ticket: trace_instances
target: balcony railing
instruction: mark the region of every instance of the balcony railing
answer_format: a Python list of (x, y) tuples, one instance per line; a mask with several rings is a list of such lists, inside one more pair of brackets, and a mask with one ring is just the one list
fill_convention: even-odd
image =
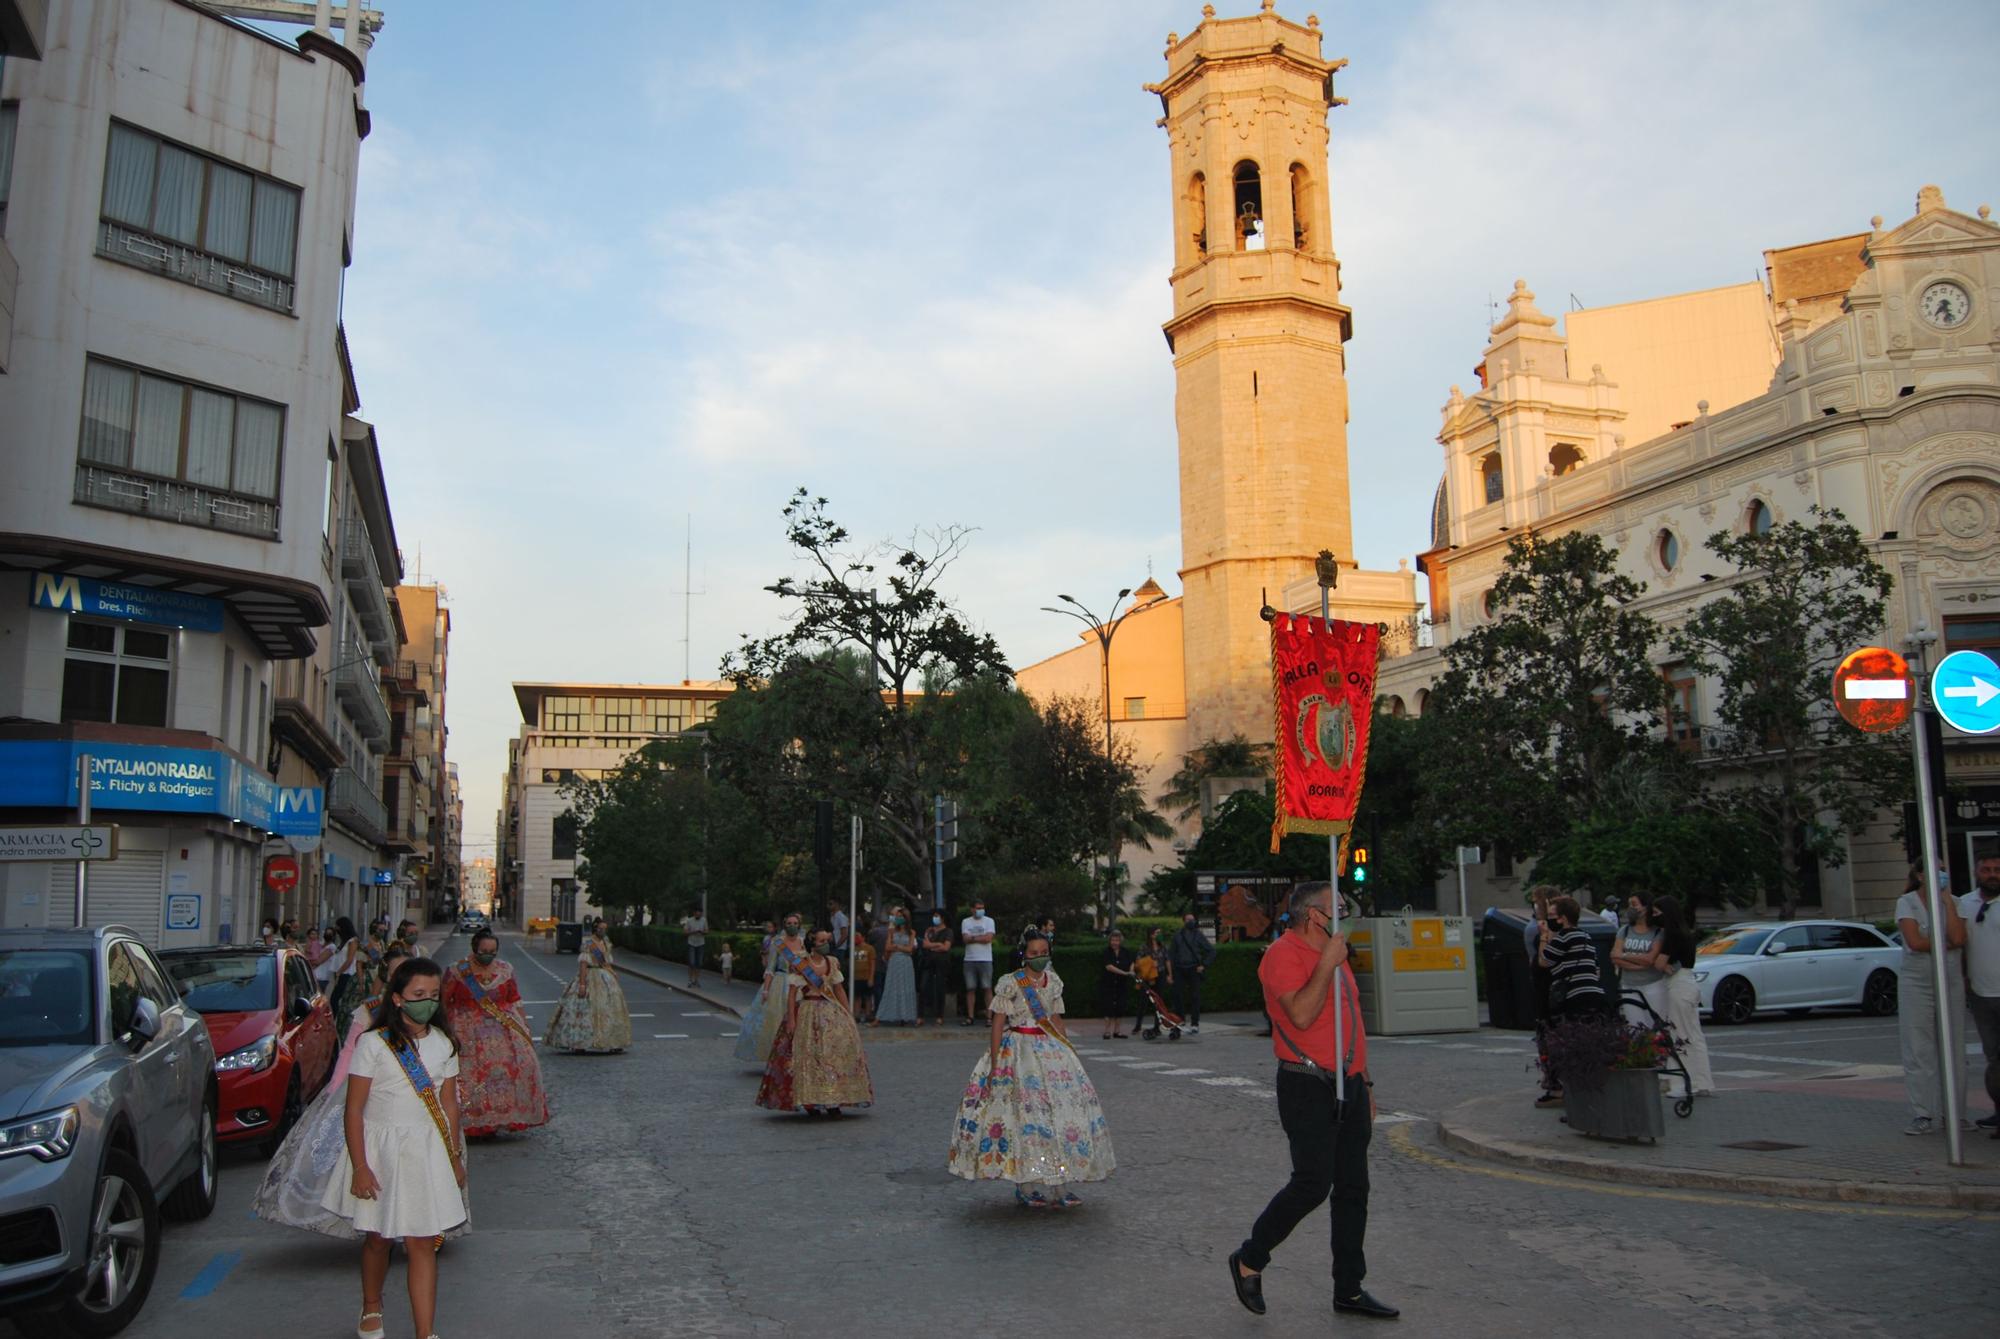
[(353, 768), (343, 767), (334, 771), (327, 791), (326, 804), (329, 817), (348, 826), (370, 844), (380, 843), (386, 834), (387, 812), (383, 802)]
[(254, 270), (181, 243), (136, 230), (109, 220), (100, 220), (97, 255), (281, 313), (293, 312), (295, 287), (293, 281)]
[(372, 752), (379, 755), (387, 750), (392, 727), (389, 712), (373, 667), (361, 649), (349, 643), (335, 675), (335, 692), (357, 729), (368, 742)]
[(73, 498), (78, 503), (272, 540), (278, 540), (280, 509), (277, 503), (232, 492), (139, 474), (99, 464), (77, 463)]
[(379, 664), (386, 667), (392, 663), (396, 647), (395, 628), (381, 574), (365, 522), (351, 516), (341, 524), (340, 568), (349, 596)]
[(1432, 621), (1418, 614), (1384, 623), (1379, 645), (1379, 657), (1385, 660), (1401, 658), (1432, 647), (1434, 643)]

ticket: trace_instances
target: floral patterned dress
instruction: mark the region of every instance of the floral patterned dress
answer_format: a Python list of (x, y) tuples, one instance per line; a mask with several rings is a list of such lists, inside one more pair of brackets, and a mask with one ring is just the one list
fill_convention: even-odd
[(579, 978), (566, 987), (546, 1031), (545, 1040), (550, 1045), (562, 1050), (594, 1052), (622, 1051), (630, 1046), (632, 1036), (628, 1008), (614, 969), (612, 949), (607, 940), (592, 935), (579, 950)]
[(1106, 1179), (1116, 1167), (1108, 1126), (1094, 1088), (1073, 1050), (1042, 1025), (1034, 1004), (1040, 1003), (1040, 1017), (1062, 1013), (1063, 983), (1054, 971), (1047, 972), (1045, 984), (1034, 985), (1028, 972), (1004, 974), (995, 984), (991, 1011), (1007, 1021), (995, 1067), (989, 1052), (983, 1052), (964, 1090), (953, 1128), (948, 1163), (950, 1172), (969, 1180), (999, 1180), (1056, 1185)]
[(443, 992), (446, 1017), (461, 1046), (458, 1090), (464, 1134), (474, 1136), (532, 1128), (549, 1122), (548, 1104), (533, 1040), (511, 964), (496, 960), (483, 979), (470, 957), (453, 965), (446, 973)]
[[(827, 958), (818, 964), (821, 980), (815, 987), (800, 970), (788, 974), (789, 1017), (779, 1026), (755, 1103), (760, 1107), (782, 1111), (871, 1106), (873, 1099), (872, 1083), (854, 1019), (831, 991), (845, 981), (837, 960)], [(809, 959), (801, 967), (814, 965)]]

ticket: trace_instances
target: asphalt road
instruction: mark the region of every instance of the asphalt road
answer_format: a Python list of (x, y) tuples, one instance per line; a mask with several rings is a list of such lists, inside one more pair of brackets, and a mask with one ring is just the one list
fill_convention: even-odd
[[(939, 1040), (866, 1033), (878, 1105), (840, 1123), (776, 1116), (751, 1105), (757, 1078), (729, 1055), (736, 1021), (674, 992), (626, 977), (636, 1040), (625, 1056), (543, 1056), (556, 1116), (550, 1128), (473, 1148), (474, 1231), (443, 1255), (439, 1333), (504, 1339), (553, 1335), (1011, 1335), (1024, 1329), (1107, 1336), (1323, 1336), (1332, 1324), (1325, 1217), (1310, 1218), (1266, 1273), (1270, 1315), (1253, 1318), (1233, 1301), (1224, 1261), (1287, 1172), (1267, 1042), (1226, 1024), (1176, 1045), (1098, 1040), (1090, 1023), (1076, 1035), (1110, 1118), (1120, 1170), (1067, 1215), (1016, 1210), (1004, 1187), (961, 1183), (942, 1169), (957, 1093), (983, 1042), (975, 1032)], [(1527, 1038), (1490, 1032), (1379, 1042), (1372, 1059), (1383, 1109), (1372, 1157), (1369, 1288), (1405, 1311), (1396, 1332), (1424, 1335), (1813, 1336), (1990, 1336), (2000, 1306), (2000, 1219), (1947, 1212), (1782, 1201), (1576, 1182), (1462, 1161), (1436, 1150), (1426, 1119), (1473, 1095), (1531, 1086)], [(247, 1152), (228, 1154), (214, 1217), (170, 1230), (149, 1307), (128, 1333), (136, 1339), (304, 1339), (352, 1334), (359, 1290), (354, 1248), (258, 1222), (247, 1211), (263, 1162)], [(1712, 1032), (1723, 1087), (1757, 1073), (1895, 1062), (1894, 1024), (1837, 1014)], [(509, 935), (504, 942), (539, 1030), (575, 964)], [(389, 1335), (409, 1335), (399, 1267), (390, 1276)], [(1338, 1329), (1384, 1328), (1343, 1318)]]

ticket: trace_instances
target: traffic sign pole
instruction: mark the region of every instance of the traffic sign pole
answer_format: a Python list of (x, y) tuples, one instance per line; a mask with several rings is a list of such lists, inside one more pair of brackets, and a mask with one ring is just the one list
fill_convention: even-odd
[[(1941, 1118), (1945, 1133), (1948, 1162), (1955, 1167), (1964, 1165), (1962, 1133), (1959, 1127), (1960, 1100), (1958, 1079), (1963, 1058), (1952, 1010), (1947, 946), (1943, 943), (1947, 925), (1938, 878), (1939, 853), (1937, 798), (1932, 790), (1927, 732), (1920, 712), (1913, 729), (1923, 879), (1931, 943), (1930, 960), (1943, 1105)], [(1921, 647), (1935, 638), (1927, 629), (1920, 629), (1908, 640), (1921, 655)]]
[[(91, 775), (93, 768), (93, 758), (87, 754), (79, 757), (79, 824), (86, 827), (90, 824), (91, 810)], [(83, 929), (86, 923), (87, 888), (89, 862), (80, 858), (77, 862), (74, 919), (74, 928)]]

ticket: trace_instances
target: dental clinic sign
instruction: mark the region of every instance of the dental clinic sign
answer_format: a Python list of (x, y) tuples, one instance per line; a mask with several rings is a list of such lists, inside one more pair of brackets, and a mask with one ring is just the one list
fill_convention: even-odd
[(92, 808), (215, 815), (270, 831), (275, 827), (280, 788), (266, 775), (222, 751), (67, 740), (20, 740), (0, 742), (0, 807), (75, 808), (78, 801), (77, 778), (81, 757), (90, 756)]
[(220, 600), (143, 586), (123, 585), (63, 574), (42, 572), (34, 574), (29, 597), (32, 607), (120, 620), (178, 627), (201, 632), (221, 632), (224, 626), (224, 604)]

